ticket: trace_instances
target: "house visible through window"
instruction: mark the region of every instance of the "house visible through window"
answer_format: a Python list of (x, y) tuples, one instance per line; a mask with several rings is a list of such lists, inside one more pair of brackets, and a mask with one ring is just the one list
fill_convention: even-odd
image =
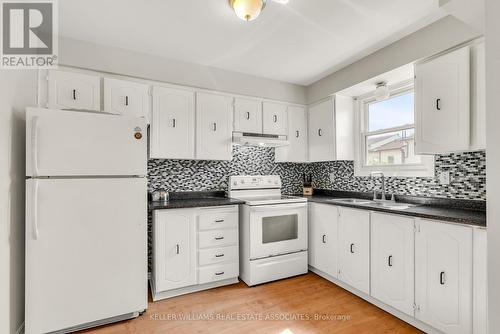
[(365, 157), (365, 166), (409, 165), (407, 164), (421, 164), (421, 156), (415, 155), (414, 146), (415, 137), (414, 114), (414, 93), (412, 89), (390, 97), (383, 101), (370, 100), (364, 103), (366, 125), (364, 135)]

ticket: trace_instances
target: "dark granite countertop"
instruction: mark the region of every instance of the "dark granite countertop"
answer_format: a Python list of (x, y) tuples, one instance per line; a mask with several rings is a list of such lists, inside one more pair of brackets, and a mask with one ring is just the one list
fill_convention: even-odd
[(372, 193), (364, 193), (340, 191), (335, 191), (316, 189), (313, 196), (306, 196), (310, 202), (331, 204), (332, 205), (349, 207), (368, 210), (395, 214), (449, 222), (454, 223), (482, 227), (486, 227), (486, 201), (466, 200), (439, 198), (407, 196), (396, 196), (396, 202), (413, 204), (414, 206), (404, 210), (393, 209), (372, 205), (334, 202), (332, 199), (339, 198), (352, 198), (371, 199)]
[(239, 200), (228, 198), (224, 191), (205, 191), (201, 192), (170, 192), (170, 200), (167, 202), (157, 202), (149, 201), (149, 210), (156, 210), (171, 209), (184, 208), (203, 207), (222, 206), (243, 204), (244, 202)]

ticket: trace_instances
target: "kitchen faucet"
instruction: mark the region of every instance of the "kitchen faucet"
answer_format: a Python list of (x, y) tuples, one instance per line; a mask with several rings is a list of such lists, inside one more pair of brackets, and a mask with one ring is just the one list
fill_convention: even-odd
[[(386, 201), (386, 194), (385, 177), (383, 172), (379, 171), (375, 171), (370, 173), (370, 177), (373, 178), (375, 177), (373, 176), (380, 176), (382, 180), (382, 196), (381, 200), (384, 201)], [(373, 189), (374, 194), (373, 195), (373, 200), (377, 200), (377, 191), (375, 187)]]

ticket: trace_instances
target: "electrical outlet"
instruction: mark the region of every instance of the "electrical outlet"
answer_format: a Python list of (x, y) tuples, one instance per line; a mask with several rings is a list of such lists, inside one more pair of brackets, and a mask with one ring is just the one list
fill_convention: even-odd
[(330, 173), (330, 181), (333, 182), (334, 182), (335, 178), (335, 173)]
[(451, 180), (450, 179), (450, 172), (448, 171), (444, 171), (440, 173), (439, 177), (439, 181), (441, 185), (449, 185)]

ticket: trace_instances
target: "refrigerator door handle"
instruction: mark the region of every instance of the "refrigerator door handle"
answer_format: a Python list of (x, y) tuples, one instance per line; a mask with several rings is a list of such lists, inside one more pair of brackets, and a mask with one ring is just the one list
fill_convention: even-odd
[(34, 184), (33, 185), (33, 213), (32, 211), (33, 218), (32, 216), (33, 224), (33, 237), (36, 241), (37, 240), (39, 236), (38, 221), (38, 180), (33, 180)]
[(31, 146), (33, 171), (33, 176), (37, 176), (38, 174), (38, 119), (39, 121), (38, 116), (34, 116), (32, 120)]

